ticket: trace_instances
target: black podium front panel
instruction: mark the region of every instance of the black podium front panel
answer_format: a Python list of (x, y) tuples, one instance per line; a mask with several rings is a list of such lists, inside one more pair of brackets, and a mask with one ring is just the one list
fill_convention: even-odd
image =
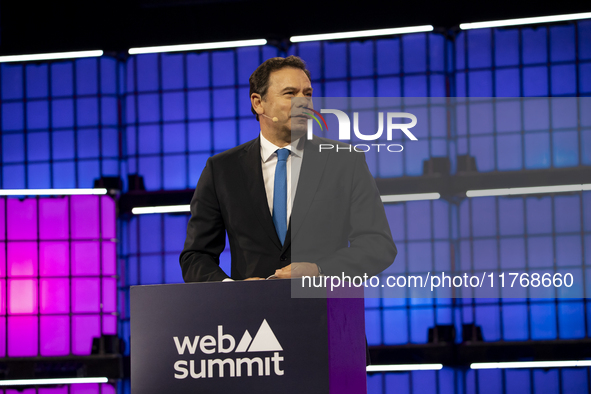
[(131, 388), (133, 394), (194, 393), (329, 393), (329, 365), (326, 299), (291, 299), (289, 280), (259, 281), (141, 286), (131, 287)]

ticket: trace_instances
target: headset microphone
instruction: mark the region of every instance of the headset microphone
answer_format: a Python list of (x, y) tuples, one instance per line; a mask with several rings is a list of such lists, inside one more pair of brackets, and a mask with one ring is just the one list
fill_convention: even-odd
[(278, 122), (278, 118), (277, 117), (273, 117), (271, 118), (270, 116), (263, 114), (261, 114), (261, 115), (270, 119), (275, 123)]

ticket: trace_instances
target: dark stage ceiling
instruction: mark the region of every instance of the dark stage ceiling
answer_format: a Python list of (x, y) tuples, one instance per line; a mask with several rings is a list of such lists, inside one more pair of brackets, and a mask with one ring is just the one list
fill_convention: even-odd
[(591, 7), (584, 2), (557, 1), (536, 3), (503, 0), (493, 1), (378, 1), (369, 0), (352, 2), (295, 2), (231, 0), (178, 0), (84, 1), (70, 2), (48, 1), (2, 0), (0, 4), (0, 55), (91, 49), (102, 49), (106, 51), (124, 51), (131, 47), (205, 42), (257, 38), (265, 38), (275, 43), (284, 41), (291, 36), (308, 34), (431, 24), (444, 30), (468, 22), (591, 11)]

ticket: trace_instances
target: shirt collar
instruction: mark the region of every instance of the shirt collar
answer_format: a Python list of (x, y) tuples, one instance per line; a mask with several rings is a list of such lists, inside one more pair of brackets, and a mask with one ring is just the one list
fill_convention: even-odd
[[(260, 132), (260, 136), (261, 156), (263, 162), (267, 162), (275, 153), (277, 149), (281, 149), (281, 148), (272, 143), (263, 136), (262, 132)], [(290, 153), (298, 157), (302, 157), (304, 145), (304, 138), (302, 137), (295, 143), (290, 144), (284, 147), (292, 152)]]

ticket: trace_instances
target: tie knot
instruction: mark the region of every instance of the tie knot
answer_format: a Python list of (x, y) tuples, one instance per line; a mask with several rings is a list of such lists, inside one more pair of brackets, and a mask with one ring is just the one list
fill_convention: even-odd
[(281, 148), (283, 149), (278, 149), (276, 152), (278, 157), (278, 161), (286, 161), (291, 151), (285, 148)]

